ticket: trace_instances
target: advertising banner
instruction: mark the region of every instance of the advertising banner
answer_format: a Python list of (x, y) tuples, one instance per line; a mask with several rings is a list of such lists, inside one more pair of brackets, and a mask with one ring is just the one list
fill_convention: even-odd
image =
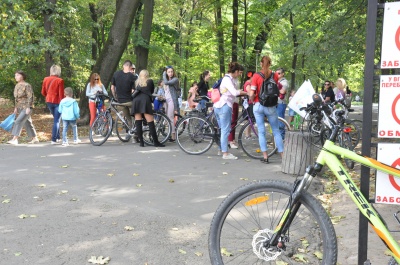
[(381, 68), (400, 68), (400, 2), (392, 2), (390, 3), (385, 3), (384, 19), (383, 26), (382, 46), (381, 61)]
[[(377, 170), (376, 181), (376, 195), (375, 199), (376, 203), (391, 204), (400, 204), (400, 178), (378, 171)], [(400, 144), (386, 143), (378, 143), (378, 153), (377, 160), (383, 163), (399, 169), (400, 169)]]
[(381, 76), (380, 81), (379, 109), (378, 130), (378, 138), (400, 138), (400, 75), (384, 75), (386, 76)]

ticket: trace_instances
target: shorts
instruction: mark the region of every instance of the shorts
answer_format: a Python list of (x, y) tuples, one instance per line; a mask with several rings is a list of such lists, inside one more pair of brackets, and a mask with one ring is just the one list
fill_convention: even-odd
[(289, 107), (288, 114), (290, 116), (295, 116), (296, 115), (295, 111), (290, 108)]

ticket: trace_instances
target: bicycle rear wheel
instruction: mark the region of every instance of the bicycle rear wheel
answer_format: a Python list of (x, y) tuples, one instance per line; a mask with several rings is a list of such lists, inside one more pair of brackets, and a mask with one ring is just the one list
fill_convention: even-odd
[[(157, 133), (158, 140), (160, 143), (164, 143), (170, 138), (172, 131), (172, 124), (168, 117), (164, 114), (159, 112), (153, 114), (155, 126), (156, 133)], [(143, 138), (144, 142), (148, 145), (154, 145), (154, 142), (149, 130), (148, 126), (146, 122), (144, 122), (143, 125)]]
[[(127, 142), (130, 140), (131, 136), (129, 133), (129, 129), (127, 125), (127, 121), (126, 117), (122, 117), (124, 118), (124, 121), (122, 121), (120, 117), (117, 114), (116, 121), (116, 132), (119, 139), (123, 142)], [(120, 114), (123, 115), (122, 111)], [(131, 118), (130, 116), (129, 118)]]
[(337, 257), (337, 245), (335, 232), (332, 224), (325, 210), (317, 200), (307, 192), (302, 193), (300, 200), (301, 205), (286, 235), (282, 238), (285, 249), (274, 247), (265, 248), (264, 242), (268, 242), (279, 224), (281, 218), (285, 213), (286, 208), (290, 200), (290, 196), (293, 184), (281, 181), (265, 180), (244, 185), (233, 192), (221, 203), (214, 216), (210, 228), (208, 245), (210, 258), (213, 265), (236, 264), (314, 264), (335, 265)]
[(346, 128), (351, 131), (348, 133), (351, 139), (351, 141), (352, 149), (349, 150), (353, 150), (358, 144), (360, 140), (360, 131), (361, 131), (356, 124), (357, 123), (351, 120), (347, 119), (346, 119), (344, 124), (344, 128)]
[[(203, 118), (199, 116), (189, 116), (182, 119), (177, 125), (177, 131), (182, 131), (182, 133), (177, 135), (177, 142), (179, 147), (185, 152), (192, 155), (198, 155), (204, 153), (210, 149), (214, 141), (214, 130), (212, 125), (208, 121)], [(185, 126), (186, 130), (182, 130), (183, 126)]]
[(101, 112), (97, 117), (90, 128), (89, 133), (89, 138), (92, 145), (99, 146), (106, 142), (110, 135), (111, 135), (112, 129), (112, 124), (113, 122), (112, 117), (110, 112), (106, 111), (107, 112)]

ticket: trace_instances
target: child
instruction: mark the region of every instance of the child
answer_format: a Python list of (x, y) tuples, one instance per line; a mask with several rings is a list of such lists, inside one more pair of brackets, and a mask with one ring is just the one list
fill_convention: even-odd
[(190, 109), (197, 108), (198, 104), (197, 102), (194, 102), (194, 99), (199, 95), (198, 92), (198, 85), (196, 81), (192, 83), (192, 85), (189, 90), (188, 95), (188, 102)]
[(77, 133), (77, 129), (76, 120), (80, 118), (79, 111), (79, 107), (76, 101), (72, 98), (73, 94), (73, 92), (72, 88), (68, 87), (63, 90), (65, 91), (64, 92), (65, 98), (61, 100), (60, 104), (59, 105), (59, 113), (61, 113), (61, 117), (63, 122), (63, 141), (62, 146), (68, 146), (67, 136), (68, 126), (71, 125), (73, 133), (74, 144), (79, 144), (77, 143), (81, 142), (78, 138)]

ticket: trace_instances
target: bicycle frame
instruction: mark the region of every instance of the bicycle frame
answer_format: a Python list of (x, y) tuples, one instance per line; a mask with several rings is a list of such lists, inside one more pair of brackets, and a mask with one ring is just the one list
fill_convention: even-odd
[(327, 140), (316, 161), (318, 163), (322, 165), (327, 165), (331, 170), (364, 216), (368, 219), (372, 227), (377, 234), (383, 241), (391, 252), (396, 261), (400, 264), (400, 246), (392, 236), (388, 230), (384, 222), (379, 215), (360, 191), (351, 178), (348, 172), (338, 159), (336, 154), (340, 154), (342, 158), (347, 158), (360, 163), (367, 167), (376, 169), (383, 172), (396, 176), (400, 178), (400, 170), (389, 166), (378, 161), (372, 158), (361, 156), (351, 151), (336, 145), (332, 141)]
[(371, 168), (396, 176), (400, 178), (400, 170), (382, 163), (372, 158), (361, 156), (349, 150), (336, 145), (330, 140), (326, 140), (324, 145), (318, 156), (314, 167), (309, 167), (301, 181), (296, 183), (292, 196), (292, 201), (288, 206), (283, 215), (278, 225), (275, 229), (273, 238), (271, 240), (272, 246), (278, 242), (280, 235), (285, 234), (290, 227), (291, 222), (295, 216), (300, 206), (297, 199), (301, 194), (302, 191), (306, 191), (317, 173), (321, 171), (322, 167), (325, 165), (329, 167), (361, 212), (368, 220), (374, 230), (392, 253), (392, 255), (397, 262), (400, 263), (400, 246), (392, 236), (384, 222), (369, 202), (363, 195), (359, 189), (355, 184), (347, 171), (338, 158), (338, 157), (350, 159)]

